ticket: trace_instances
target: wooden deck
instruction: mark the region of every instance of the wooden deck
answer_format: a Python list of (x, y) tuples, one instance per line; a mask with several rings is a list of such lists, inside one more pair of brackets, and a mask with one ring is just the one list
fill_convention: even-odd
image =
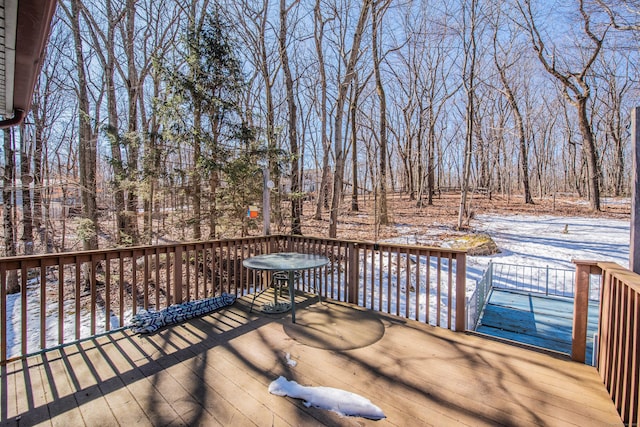
[[(570, 355), (572, 342), (573, 300), (568, 298), (548, 297), (538, 294), (502, 289), (492, 289), (483, 313), (477, 332), (555, 351)], [(590, 302), (587, 335), (586, 361), (591, 364), (593, 349), (593, 338), (597, 331), (598, 325), (598, 302)]]
[[(297, 324), (292, 325), (289, 315), (249, 314), (247, 297), (216, 313), (145, 336), (121, 331), (2, 366), (0, 406), (2, 425), (127, 426), (201, 425), (206, 426), (392, 425), (399, 426), (453, 425), (582, 426), (623, 425), (596, 371), (592, 367), (465, 333), (458, 333), (333, 302), (317, 303), (317, 298), (298, 296)], [(280, 375), (304, 385), (335, 387), (360, 394), (381, 408), (388, 418), (378, 421), (341, 416), (329, 411), (305, 407), (302, 401), (269, 394), (268, 385)], [(295, 367), (287, 363), (287, 356), (298, 363)]]

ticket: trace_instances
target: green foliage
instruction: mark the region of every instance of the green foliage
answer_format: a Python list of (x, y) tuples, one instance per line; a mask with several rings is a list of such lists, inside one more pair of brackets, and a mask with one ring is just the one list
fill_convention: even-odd
[(79, 239), (84, 242), (90, 241), (97, 236), (94, 222), (90, 219), (86, 218), (76, 218), (77, 226), (77, 234)]
[(220, 188), (217, 194), (219, 210), (224, 220), (223, 222), (230, 231), (234, 233), (241, 227), (245, 232), (247, 228), (257, 228), (256, 220), (246, 219), (246, 210), (249, 205), (260, 204), (262, 200), (263, 182), (262, 169), (257, 165), (263, 151), (251, 148), (255, 142), (249, 142), (250, 148), (241, 152), (238, 156), (224, 163), (222, 170), (225, 185)]
[(174, 140), (186, 141), (192, 144), (202, 144), (204, 148), (214, 148), (219, 143), (229, 144), (235, 139), (234, 130), (240, 120), (240, 104), (243, 92), (246, 88), (241, 70), (241, 65), (236, 55), (237, 46), (231, 36), (230, 25), (224, 21), (215, 9), (207, 18), (202, 28), (189, 28), (183, 40), (182, 63), (176, 67), (166, 64), (160, 66), (167, 88), (167, 96), (160, 107), (164, 117), (164, 136)]
[(290, 199), (295, 200), (293, 199), (300, 200), (305, 198), (308, 196), (308, 192), (304, 192), (300, 191), (302, 192), (293, 192), (289, 193), (289, 195)]
[(134, 241), (133, 237), (130, 235), (124, 232), (121, 232), (120, 234), (121, 238), (120, 243), (121, 241), (121, 245), (125, 247), (133, 245)]
[(164, 145), (178, 147), (187, 144), (192, 147), (194, 155), (192, 169), (171, 171), (177, 182), (187, 182), (191, 184), (208, 179), (205, 183), (213, 187), (209, 189), (213, 197), (205, 202), (210, 204), (207, 210), (216, 220), (216, 224), (225, 224), (232, 228), (237, 224), (243, 223), (247, 203), (255, 204), (261, 200), (262, 177), (256, 163), (267, 154), (257, 147), (257, 130), (247, 124), (241, 105), (247, 87), (242, 72), (242, 66), (236, 53), (239, 48), (231, 36), (233, 32), (230, 24), (224, 21), (216, 8), (206, 18), (201, 29), (192, 24), (185, 33), (182, 43), (182, 53), (178, 64), (163, 63), (159, 60), (155, 63), (161, 73), (166, 89), (163, 99), (155, 104), (162, 121), (162, 138)]

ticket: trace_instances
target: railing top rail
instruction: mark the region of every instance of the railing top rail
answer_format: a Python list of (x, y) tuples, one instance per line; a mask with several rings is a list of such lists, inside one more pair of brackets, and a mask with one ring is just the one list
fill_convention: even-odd
[(375, 246), (387, 248), (414, 250), (425, 250), (435, 252), (451, 253), (455, 256), (459, 254), (465, 254), (468, 252), (464, 250), (418, 245), (408, 245), (389, 243), (379, 243), (364, 241), (348, 240), (311, 236), (281, 235), (258, 236), (200, 241), (180, 242), (157, 245), (142, 245), (138, 246), (103, 249), (28, 255), (20, 255), (8, 257), (0, 257), (0, 263), (6, 264), (19, 263), (23, 265), (30, 262), (34, 262), (48, 264), (55, 260), (62, 258), (71, 259), (79, 257), (86, 258), (87, 261), (98, 256), (107, 256), (115, 254), (128, 253), (137, 253), (151, 250), (160, 251), (177, 247), (184, 247), (215, 244), (219, 244), (245, 242), (249, 242), (257, 240), (288, 239), (292, 238), (301, 239), (316, 240), (328, 242), (336, 242), (360, 245)]
[(592, 274), (599, 274), (603, 271), (606, 271), (630, 284), (635, 283), (640, 284), (640, 275), (614, 262), (610, 261), (580, 260), (572, 260), (572, 262), (578, 266), (589, 266)]
[(330, 242), (336, 242), (361, 245), (382, 247), (387, 248), (419, 250), (426, 250), (434, 252), (443, 252), (455, 254), (467, 254), (468, 250), (447, 248), (434, 246), (430, 246), (415, 244), (404, 244), (355, 240), (341, 239), (313, 236), (291, 235), (278, 235), (277, 237), (308, 239), (318, 240)]
[(575, 268), (569, 268), (560, 266), (542, 265), (529, 265), (510, 263), (490, 261), (490, 264), (493, 264), (495, 266), (508, 266), (525, 268), (538, 269), (560, 270), (563, 271), (575, 271)]
[(605, 271), (609, 274), (622, 281), (629, 285), (636, 293), (640, 293), (640, 274), (634, 272), (616, 263), (612, 262), (597, 262), (595, 266), (602, 271)]
[(249, 242), (257, 240), (269, 240), (275, 238), (280, 238), (283, 236), (273, 235), (271, 236), (258, 236), (238, 238), (232, 238), (202, 241), (180, 242), (157, 245), (145, 245), (105, 249), (89, 250), (28, 255), (20, 255), (8, 257), (0, 257), (0, 263), (22, 262), (30, 260), (42, 260), (81, 257), (90, 258), (91, 256), (124, 253), (143, 252), (151, 249), (156, 250), (168, 249), (178, 247), (198, 246), (212, 244), (221, 244), (235, 242)]

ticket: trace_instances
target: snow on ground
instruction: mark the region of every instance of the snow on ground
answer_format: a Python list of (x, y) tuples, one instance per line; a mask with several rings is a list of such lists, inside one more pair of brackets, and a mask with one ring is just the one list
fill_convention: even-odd
[(489, 234), (502, 252), (491, 256), (469, 256), (467, 263), (467, 280), (479, 280), (490, 261), (509, 264), (570, 269), (576, 269), (571, 260), (585, 260), (612, 261), (628, 268), (629, 260), (630, 221), (617, 219), (520, 215), (503, 216), (489, 215), (482, 215), (477, 217), (472, 225), (476, 231)]
[[(545, 279), (556, 295), (571, 296), (575, 266), (571, 260), (613, 261), (624, 267), (628, 267), (630, 226), (629, 221), (603, 218), (565, 217), (545, 215), (479, 215), (471, 224), (473, 232), (489, 234), (502, 252), (489, 256), (467, 256), (467, 266), (466, 297), (471, 298), (478, 283), (482, 278), (490, 263), (494, 263), (494, 281), (498, 265), (502, 281), (512, 284), (518, 282), (532, 284), (532, 289), (544, 287)], [(435, 225), (423, 230), (417, 227), (400, 224), (397, 229), (399, 236), (384, 242), (388, 243), (448, 246), (457, 238), (449, 227)], [(446, 309), (449, 296), (444, 290), (438, 301), (433, 274), (431, 278), (432, 286), (428, 293), (422, 283), (419, 295), (420, 321), (426, 321), (427, 304), (431, 323), (437, 320), (434, 316), (439, 306)], [(388, 301), (383, 297), (382, 308), (390, 304), (393, 313), (398, 303), (402, 314), (407, 303), (406, 296), (402, 293), (399, 301)], [(415, 317), (414, 302), (409, 301), (409, 317)], [(442, 241), (437, 235), (452, 235), (450, 241)], [(387, 290), (383, 281), (382, 296), (386, 295)], [(599, 291), (593, 288), (595, 298)], [(374, 309), (380, 309), (379, 304), (375, 304)], [(401, 282), (406, 285), (401, 275)], [(430, 296), (427, 302), (426, 293)], [(556, 278), (549, 281), (549, 277)]]

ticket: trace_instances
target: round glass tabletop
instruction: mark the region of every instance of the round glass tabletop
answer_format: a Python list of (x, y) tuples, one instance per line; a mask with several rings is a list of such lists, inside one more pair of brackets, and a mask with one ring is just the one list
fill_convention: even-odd
[(303, 270), (315, 268), (323, 266), (330, 262), (326, 256), (317, 254), (309, 254), (290, 252), (258, 255), (243, 260), (243, 265), (247, 268), (259, 270), (277, 270), (282, 271)]

